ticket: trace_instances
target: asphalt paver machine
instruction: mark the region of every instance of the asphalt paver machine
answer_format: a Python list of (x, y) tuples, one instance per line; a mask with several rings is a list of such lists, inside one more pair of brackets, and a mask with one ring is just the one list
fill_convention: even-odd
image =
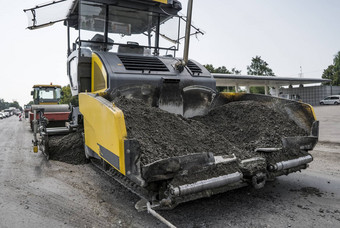
[[(91, 159), (104, 162), (104, 170), (111, 169), (110, 175), (150, 204), (140, 204), (139, 208), (147, 207), (171, 208), (182, 202), (209, 196), (247, 185), (252, 185), (257, 188), (263, 187), (269, 177), (274, 177), (298, 171), (307, 167), (312, 158), (308, 151), (313, 149), (318, 139), (318, 123), (315, 118), (312, 107), (303, 103), (266, 96), (236, 93), (217, 93), (215, 79), (200, 63), (188, 58), (190, 36), (202, 32), (191, 25), (192, 0), (189, 0), (187, 16), (179, 16), (182, 6), (178, 0), (81, 0), (77, 1), (57, 1), (25, 10), (29, 18), (29, 29), (36, 29), (62, 21), (67, 28), (68, 44), (67, 68), (72, 94), (79, 97), (79, 111), (72, 112), (82, 116), (82, 122), (74, 125), (83, 124), (86, 156)], [(188, 118), (205, 115), (213, 108), (230, 102), (245, 101), (264, 101), (278, 107), (307, 132), (307, 136), (285, 137), (279, 147), (256, 148), (252, 157), (243, 160), (236, 154), (222, 155), (215, 151), (197, 151), (196, 153), (162, 159), (148, 164), (141, 164), (140, 159), (143, 154), (139, 141), (128, 138), (123, 111), (115, 105), (114, 99), (120, 96), (142, 100), (146, 106), (152, 106)], [(46, 15), (59, 17), (43, 19)], [(177, 55), (180, 50), (184, 52), (183, 57)], [(56, 10), (63, 8), (62, 13)]]

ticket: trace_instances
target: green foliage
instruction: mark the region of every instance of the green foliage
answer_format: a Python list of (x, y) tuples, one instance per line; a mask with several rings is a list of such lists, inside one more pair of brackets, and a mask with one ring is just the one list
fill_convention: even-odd
[(275, 76), (275, 75), (271, 68), (268, 67), (268, 63), (265, 61), (261, 59), (261, 56), (257, 56), (254, 58), (252, 58), (251, 65), (249, 66), (247, 66), (247, 71), (248, 75), (252, 75), (269, 76)]
[(325, 85), (340, 86), (340, 50), (335, 56), (333, 60), (333, 64), (328, 66), (327, 69), (325, 69), (322, 75), (322, 78), (324, 79), (328, 79), (332, 80), (329, 82), (323, 83)]
[[(224, 66), (219, 67), (215, 68), (214, 67), (212, 64), (207, 64), (203, 66), (211, 73), (215, 73), (232, 74), (241, 74), (241, 70), (237, 70), (236, 68), (231, 68), (233, 69), (229, 70)], [(217, 87), (217, 91), (220, 92), (235, 92), (235, 88), (232, 86), (228, 87)]]
[(61, 90), (62, 92), (62, 96), (60, 102), (62, 104), (69, 104), (71, 100), (72, 97), (71, 92), (70, 85), (66, 85), (68, 86), (63, 86)]
[(0, 110), (8, 109), (10, 107), (14, 107), (22, 111), (22, 108), (17, 101), (9, 102), (4, 101), (4, 99), (0, 99)]
[(265, 94), (265, 88), (262, 86), (253, 86), (255, 87), (250, 87), (250, 93), (259, 94)]
[(10, 107), (14, 107), (22, 111), (22, 108), (17, 101), (13, 101), (10, 105)]
[(206, 67), (207, 70), (211, 73), (218, 73), (231, 74), (231, 72), (224, 66), (216, 68), (213, 68), (215, 67), (211, 64), (207, 64), (203, 66)]
[[(276, 76), (271, 68), (269, 68), (268, 64), (266, 61), (262, 60), (260, 56), (255, 56), (257, 57), (252, 58), (251, 65), (247, 67), (247, 73), (250, 75), (271, 76)], [(241, 74), (241, 71), (234, 68), (233, 67), (230, 71), (224, 66), (215, 68), (212, 64), (207, 64), (203, 66), (210, 72), (213, 73), (235, 74)], [(265, 88), (262, 86), (257, 86), (255, 87), (251, 87), (250, 90), (251, 93), (264, 94), (265, 94)], [(231, 87), (219, 87), (216, 89), (220, 92), (235, 92), (235, 88), (233, 86)]]
[(336, 70), (339, 71), (340, 69), (340, 50), (335, 56), (333, 60), (333, 64)]
[(231, 68), (233, 69), (229, 70), (224, 66), (219, 67), (215, 68), (214, 67), (212, 64), (207, 64), (203, 66), (211, 73), (215, 73), (232, 74), (241, 74), (241, 70), (237, 70), (236, 68)]
[(215, 69), (212, 64), (205, 64), (207, 65), (203, 65), (210, 73), (214, 73)]
[[(252, 57), (251, 65), (249, 66), (247, 66), (247, 71), (248, 75), (269, 76), (275, 76), (275, 75), (271, 68), (268, 67), (268, 63), (265, 61), (261, 59), (261, 56), (257, 56), (253, 58)], [(255, 87), (250, 87), (250, 93), (263, 94), (265, 94), (265, 88), (262, 86), (253, 86)], [(268, 90), (269, 92), (269, 87)]]
[(72, 96), (71, 89), (70, 90), (70, 85), (66, 85), (68, 86), (63, 86), (62, 89), (62, 93), (63, 93), (62, 97), (60, 101), (61, 104), (70, 104), (70, 102), (73, 106), (77, 106), (79, 105), (78, 100), (78, 96)]
[(4, 101), (4, 99), (0, 99), (0, 110), (7, 109), (9, 107), (9, 103)]

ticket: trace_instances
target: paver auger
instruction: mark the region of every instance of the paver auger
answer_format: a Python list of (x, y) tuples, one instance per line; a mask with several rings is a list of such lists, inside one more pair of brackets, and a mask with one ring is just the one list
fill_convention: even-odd
[[(68, 74), (73, 95), (79, 97), (79, 110), (82, 116), (84, 131), (85, 147), (86, 156), (93, 160), (101, 161), (103, 169), (126, 187), (151, 203), (153, 207), (171, 208), (180, 203), (252, 184), (256, 188), (263, 187), (267, 179), (305, 169), (313, 159), (308, 151), (313, 149), (318, 139), (318, 125), (312, 107), (303, 103), (268, 96), (237, 93), (217, 93), (216, 82), (211, 74), (198, 62), (188, 59), (188, 48), (190, 35), (202, 32), (191, 25), (192, 0), (188, 1), (188, 17), (179, 16), (178, 12), (183, 8), (178, 0), (81, 0), (71, 2), (59, 1), (25, 10), (30, 19), (30, 29), (47, 26), (57, 21), (64, 21), (68, 31)], [(141, 142), (128, 136), (123, 110), (113, 102), (119, 97), (142, 100), (146, 106), (150, 106), (189, 118), (205, 115), (211, 110), (233, 102), (247, 101), (260, 102), (280, 112), (306, 132), (306, 135), (283, 137), (279, 146), (259, 147), (251, 151), (252, 156), (245, 157), (231, 150), (224, 154), (214, 148), (187, 154), (184, 151), (181, 155), (157, 160), (147, 164), (141, 164), (141, 158), (146, 155), (141, 146)], [(56, 6), (65, 7), (65, 18), (40, 20), (39, 15), (53, 15), (44, 12)], [(176, 56), (182, 38), (180, 34), (185, 27), (185, 46), (183, 59)], [(78, 30), (75, 42), (71, 45), (72, 29)], [(166, 26), (172, 23), (178, 27), (173, 30)], [(185, 21), (186, 26), (179, 26)]]

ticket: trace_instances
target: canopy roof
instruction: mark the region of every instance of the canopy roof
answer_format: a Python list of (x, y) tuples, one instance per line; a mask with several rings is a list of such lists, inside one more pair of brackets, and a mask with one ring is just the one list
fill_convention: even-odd
[(246, 75), (224, 74), (212, 74), (216, 81), (216, 86), (236, 86), (234, 85), (241, 86), (264, 86), (264, 85), (272, 87), (276, 87), (293, 85), (308, 84), (327, 82), (331, 81), (327, 79), (307, 78), (289, 77), (267, 76)]
[(177, 15), (177, 12), (182, 9), (181, 4), (178, 0), (88, 0), (84, 1), (80, 0), (58, 0), (60, 1), (55, 1), (36, 6), (29, 9), (24, 10), (28, 17), (28, 29), (35, 29), (51, 25), (57, 22), (68, 20), (71, 27), (78, 29), (78, 22), (79, 2), (86, 2), (94, 5), (102, 4), (115, 6), (137, 10), (150, 12), (157, 13), (164, 15), (171, 16)]

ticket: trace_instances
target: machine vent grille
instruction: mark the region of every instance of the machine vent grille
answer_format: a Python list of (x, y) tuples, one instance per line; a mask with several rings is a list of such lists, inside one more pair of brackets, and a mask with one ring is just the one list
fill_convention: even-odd
[(134, 56), (117, 55), (122, 62), (126, 70), (146, 71), (169, 71), (169, 70), (163, 62), (156, 57), (135, 56)]
[(190, 70), (193, 74), (201, 74), (202, 72), (202, 71), (195, 63), (190, 60), (189, 60), (187, 65)]

